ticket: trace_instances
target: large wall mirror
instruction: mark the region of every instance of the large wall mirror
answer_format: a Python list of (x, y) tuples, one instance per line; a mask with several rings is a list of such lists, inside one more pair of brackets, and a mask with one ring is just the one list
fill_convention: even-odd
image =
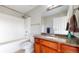
[(44, 14), (43, 12), (42, 21), (42, 32), (47, 33), (47, 29), (49, 26), (50, 30), (50, 33), (53, 34), (67, 34), (67, 32), (65, 28), (66, 28), (67, 18), (67, 14), (69, 6), (62, 6), (64, 5), (60, 6), (56, 8), (49, 10), (47, 10)]

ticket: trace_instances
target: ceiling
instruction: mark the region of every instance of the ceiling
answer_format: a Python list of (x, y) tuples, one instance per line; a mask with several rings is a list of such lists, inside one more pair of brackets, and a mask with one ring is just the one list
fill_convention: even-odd
[(57, 13), (61, 13), (66, 12), (66, 14), (68, 10), (68, 6), (60, 6), (62, 7), (58, 7), (49, 11), (47, 11), (43, 12), (42, 16), (49, 16), (57, 14), (60, 15)]
[[(34, 10), (32, 9), (37, 9), (35, 8), (40, 6), (37, 5), (0, 5), (0, 12), (8, 14), (15, 16), (21, 17), (26, 14), (30, 11)], [(45, 9), (43, 13), (42, 12), (42, 16), (48, 16), (53, 15), (59, 13), (63, 11), (67, 11), (68, 10), (68, 6), (64, 6), (60, 7), (53, 9), (49, 11), (48, 11)], [(46, 6), (45, 4), (45, 8), (47, 8)], [(42, 6), (42, 5), (41, 4), (41, 6)], [(41, 11), (41, 10), (40, 9), (40, 11)]]
[(38, 5), (6, 5), (6, 7), (13, 9), (22, 13), (26, 13), (30, 10), (36, 7)]
[(4, 13), (10, 15), (16, 16), (17, 17), (21, 17), (25, 14), (33, 9), (34, 9), (39, 5), (0, 5), (0, 13)]

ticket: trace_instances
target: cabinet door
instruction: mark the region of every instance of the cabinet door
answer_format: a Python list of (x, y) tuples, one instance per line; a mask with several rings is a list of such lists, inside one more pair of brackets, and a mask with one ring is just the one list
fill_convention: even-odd
[(50, 48), (58, 50), (56, 49), (58, 49), (57, 46), (58, 48), (58, 43), (45, 40), (40, 40), (41, 43), (39, 43)]
[(42, 53), (57, 53), (57, 51), (51, 48), (45, 46), (41, 46), (41, 49)]
[(35, 38), (35, 42), (38, 43), (40, 43), (40, 39), (39, 38)]
[(66, 45), (62, 45), (62, 52), (67, 53), (77, 53), (78, 51), (78, 49), (77, 48)]
[(39, 43), (35, 43), (34, 50), (35, 53), (40, 53), (41, 51), (41, 45)]

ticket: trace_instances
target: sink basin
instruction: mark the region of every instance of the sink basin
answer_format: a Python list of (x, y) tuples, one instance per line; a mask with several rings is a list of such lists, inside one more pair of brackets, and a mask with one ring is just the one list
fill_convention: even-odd
[(53, 39), (53, 37), (47, 36), (45, 38)]
[(79, 45), (79, 40), (74, 39), (76, 40), (72, 39), (71, 40), (67, 40), (67, 44), (68, 43)]
[(45, 38), (56, 41), (66, 43), (66, 39), (56, 37), (46, 36), (45, 37)]

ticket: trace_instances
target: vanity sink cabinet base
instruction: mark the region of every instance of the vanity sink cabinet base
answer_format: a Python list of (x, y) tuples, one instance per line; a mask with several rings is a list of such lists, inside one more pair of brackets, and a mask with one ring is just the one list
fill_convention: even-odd
[(61, 49), (62, 47), (61, 52), (64, 53), (78, 53), (79, 51), (78, 52), (79, 48), (77, 48), (72, 46), (64, 45), (65, 44), (61, 45)]
[(61, 43), (48, 40), (47, 40), (40, 38), (35, 37), (34, 51), (34, 53), (78, 53), (79, 51), (79, 47), (76, 47), (64, 44)]

